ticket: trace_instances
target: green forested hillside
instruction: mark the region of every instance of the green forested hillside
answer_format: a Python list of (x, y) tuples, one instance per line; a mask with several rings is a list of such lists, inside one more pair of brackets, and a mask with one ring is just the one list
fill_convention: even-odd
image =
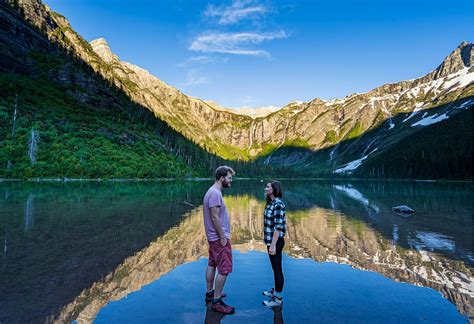
[[(67, 93), (68, 88), (41, 78), (2, 73), (0, 77), (0, 87), (3, 91), (0, 96), (0, 160), (3, 166), (0, 170), (0, 177), (90, 177), (94, 178), (121, 177), (161, 177), (194, 176), (204, 172), (203, 164), (195, 161), (191, 164), (189, 152), (178, 152), (181, 146), (190, 145), (177, 134), (155, 119), (148, 113), (130, 103), (116, 92), (113, 106), (93, 107), (89, 104), (81, 103)], [(28, 154), (32, 130), (38, 133), (36, 163), (33, 163)], [(16, 129), (13, 135), (13, 118), (15, 105), (17, 109)], [(196, 150), (195, 155), (205, 154)]]
[[(0, 159), (2, 166), (0, 170), (0, 177), (7, 178), (56, 177), (91, 178), (153, 178), (211, 176), (215, 167), (220, 164), (229, 164), (234, 166), (240, 176), (267, 176), (279, 174), (287, 168), (273, 168), (257, 163), (247, 163), (235, 161), (227, 161), (208, 153), (173, 130), (147, 110), (135, 104), (117, 90), (110, 88), (108, 93), (91, 98), (97, 104), (82, 103), (68, 93), (71, 87), (40, 77), (36, 78), (10, 73), (0, 73), (0, 123)], [(29, 156), (30, 142), (33, 129), (37, 136), (36, 163)], [(17, 110), (15, 130), (13, 134), (13, 122), (15, 106)]]

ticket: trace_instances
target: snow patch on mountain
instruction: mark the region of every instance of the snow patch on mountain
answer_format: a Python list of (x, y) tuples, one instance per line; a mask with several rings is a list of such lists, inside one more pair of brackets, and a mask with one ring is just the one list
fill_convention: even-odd
[(443, 86), (444, 86), (444, 89), (448, 89), (448, 93), (459, 88), (462, 88), (474, 82), (474, 72), (469, 73), (469, 68), (466, 67), (456, 73), (449, 75), (446, 81)]
[(415, 103), (415, 108), (409, 116), (402, 121), (402, 123), (403, 123), (415, 116), (424, 106), (424, 102), (420, 102), (416, 104)]
[(335, 98), (327, 100), (323, 100), (326, 107), (327, 106), (338, 105), (342, 105), (346, 103), (347, 101), (353, 97), (353, 95), (342, 98)]
[(465, 102), (458, 107), (456, 108), (459, 109), (466, 109), (472, 105), (474, 105), (474, 100), (470, 99), (472, 100), (469, 100)]
[(392, 118), (393, 117), (389, 110), (387, 109), (383, 103), (382, 104), (382, 110), (389, 118), (389, 126), (388, 130), (394, 129), (395, 125)]
[(415, 123), (411, 125), (412, 127), (423, 126), (427, 126), (432, 124), (437, 123), (441, 121), (449, 118), (449, 117), (446, 113), (439, 115), (437, 113), (433, 115), (422, 119)]
[(351, 173), (361, 165), (363, 161), (367, 159), (369, 155), (377, 150), (377, 148), (375, 148), (375, 149), (366, 155), (365, 155), (360, 158), (350, 162), (344, 165), (344, 167), (336, 169), (333, 173), (346, 173), (350, 174)]

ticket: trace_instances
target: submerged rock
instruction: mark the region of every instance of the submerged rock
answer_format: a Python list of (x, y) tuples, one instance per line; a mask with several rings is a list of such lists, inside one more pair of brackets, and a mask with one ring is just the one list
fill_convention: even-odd
[(415, 211), (413, 209), (406, 205), (402, 205), (398, 206), (392, 207), (392, 211), (399, 213), (410, 214), (414, 213)]

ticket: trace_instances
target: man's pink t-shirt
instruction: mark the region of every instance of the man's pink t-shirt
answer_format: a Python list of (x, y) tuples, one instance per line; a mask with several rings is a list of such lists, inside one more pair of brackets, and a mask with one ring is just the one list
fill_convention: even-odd
[(220, 190), (213, 185), (205, 194), (203, 203), (204, 207), (204, 222), (207, 240), (211, 242), (219, 240), (218, 232), (216, 230), (213, 221), (212, 223), (210, 208), (215, 207), (220, 207), (219, 213), (219, 217), (225, 237), (230, 240), (230, 223), (229, 218), (222, 194)]

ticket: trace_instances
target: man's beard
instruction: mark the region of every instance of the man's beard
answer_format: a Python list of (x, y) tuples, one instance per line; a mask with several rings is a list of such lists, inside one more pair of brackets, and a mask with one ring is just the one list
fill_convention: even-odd
[(222, 184), (224, 188), (229, 188), (231, 185), (231, 183), (229, 182), (224, 181)]

